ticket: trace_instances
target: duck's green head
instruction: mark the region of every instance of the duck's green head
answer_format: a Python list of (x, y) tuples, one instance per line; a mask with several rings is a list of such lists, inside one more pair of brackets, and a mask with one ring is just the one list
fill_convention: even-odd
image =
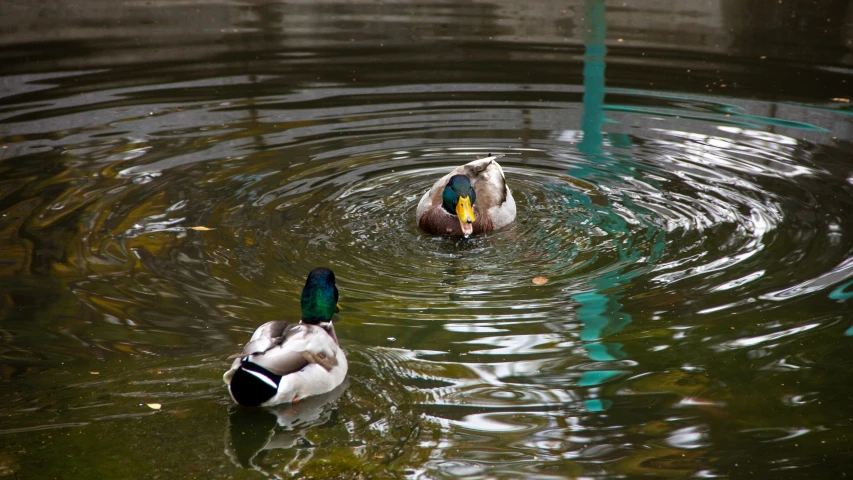
[(337, 303), (339, 294), (335, 284), (335, 276), (331, 269), (320, 267), (311, 271), (302, 292), (301, 299), (302, 320), (304, 323), (315, 324), (330, 321), (332, 317), (337, 310)]
[(449, 213), (454, 214), (458, 217), (463, 234), (466, 237), (470, 236), (473, 231), (473, 223), (476, 221), (473, 209), (473, 205), (476, 200), (476, 194), (469, 179), (464, 175), (454, 175), (449, 180), (442, 194), (442, 207)]

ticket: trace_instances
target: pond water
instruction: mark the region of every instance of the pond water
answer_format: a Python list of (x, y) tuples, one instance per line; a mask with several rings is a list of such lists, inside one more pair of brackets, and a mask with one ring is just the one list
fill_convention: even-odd
[[(853, 473), (853, 308), (853, 11), (848, 2), (762, 1), (429, 2), (85, 1), (64, 5), (1, 3), (0, 126), (0, 474), (16, 478), (693, 478), (839, 478)], [(308, 271), (322, 264), (335, 270), (341, 295), (336, 331), (351, 362), (348, 382), (328, 395), (273, 409), (247, 410), (232, 405), (220, 377), (255, 327), (270, 319), (298, 320), (298, 296)], [(413, 214), (422, 193), (452, 166), (498, 153), (519, 207), (517, 222), (502, 231), (465, 240), (430, 236), (418, 231)]]

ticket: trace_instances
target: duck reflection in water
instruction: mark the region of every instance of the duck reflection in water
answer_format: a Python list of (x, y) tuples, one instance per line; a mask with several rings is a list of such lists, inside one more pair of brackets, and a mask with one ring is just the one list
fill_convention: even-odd
[(277, 449), (289, 449), (301, 444), (311, 444), (304, 436), (311, 429), (325, 424), (330, 421), (334, 408), (334, 404), (343, 394), (349, 386), (348, 377), (333, 390), (324, 394), (305, 398), (297, 404), (285, 404), (269, 407), (248, 409), (232, 405), (224, 440), (226, 454), (235, 466), (253, 469), (272, 477), (274, 476), (257, 464), (267, 452)]

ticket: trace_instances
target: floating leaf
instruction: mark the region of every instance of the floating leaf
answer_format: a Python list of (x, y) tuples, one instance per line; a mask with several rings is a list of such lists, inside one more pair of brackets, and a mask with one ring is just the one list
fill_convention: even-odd
[(97, 371), (91, 371), (90, 374), (94, 375), (98, 375), (100, 373)]
[(188, 228), (191, 230), (202, 231), (211, 231), (216, 229), (214, 228), (213, 228), (202, 226), (193, 226)]
[(549, 281), (546, 277), (543, 277), (539, 276), (541, 277), (536, 277), (532, 279), (532, 281), (535, 285), (540, 286), (538, 285), (543, 285)]
[(157, 403), (151, 403), (146, 405), (148, 406), (148, 407), (154, 410), (160, 410), (162, 406), (161, 404)]

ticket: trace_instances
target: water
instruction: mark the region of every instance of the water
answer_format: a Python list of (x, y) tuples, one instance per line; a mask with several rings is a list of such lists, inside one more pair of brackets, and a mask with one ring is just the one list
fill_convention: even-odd
[[(853, 122), (851, 117), (853, 12), (846, 3), (735, 2), (518, 4), (512, 2), (440, 3), (89, 2), (58, 8), (1, 4), (3, 65), (0, 87), (0, 405), (0, 474), (22, 478), (609, 478), (624, 477), (839, 478), (850, 473), (853, 272)], [(220, 377), (255, 327), (270, 319), (295, 319), (303, 278), (318, 264), (334, 268), (342, 296), (337, 331), (351, 362), (348, 384), (326, 396), (270, 410), (242, 410), (231, 405)], [(499, 154), (520, 211), (516, 224), (494, 234), (463, 240), (422, 235), (413, 220), (418, 198), (448, 168), (488, 154)]]

